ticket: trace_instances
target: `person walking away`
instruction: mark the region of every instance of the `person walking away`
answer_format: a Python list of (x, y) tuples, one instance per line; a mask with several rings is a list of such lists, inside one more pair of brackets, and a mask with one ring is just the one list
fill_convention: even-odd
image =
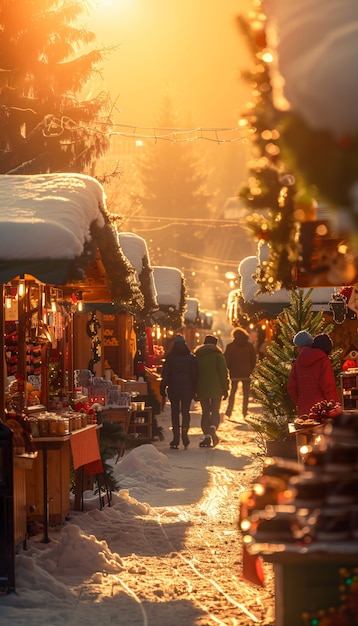
[(333, 345), (330, 337), (325, 332), (316, 336), (313, 341), (312, 346), (307, 345), (299, 347), (299, 353), (296, 360), (292, 366), (287, 385), (288, 392), (296, 406), (298, 417), (305, 415), (309, 415), (312, 406), (324, 400), (329, 401), (339, 402), (338, 393), (332, 364), (329, 358)]
[[(196, 358), (190, 350), (183, 335), (178, 334), (175, 338), (171, 351), (166, 355), (162, 370), (162, 378), (160, 384), (160, 391), (163, 398), (167, 392), (171, 407), (171, 417), (173, 432), (173, 438), (170, 444), (170, 448), (174, 449), (178, 449), (181, 435), (183, 444), (185, 449), (190, 445), (188, 434), (190, 423), (190, 407), (196, 391), (197, 379), (197, 367)], [(182, 417), (181, 428), (180, 425), (180, 413)]]
[(202, 413), (201, 422), (201, 426), (204, 436), (204, 440), (200, 442), (199, 447), (205, 447), (216, 446), (219, 442), (217, 431), (220, 421), (220, 410), (221, 400), (227, 398), (230, 384), (229, 373), (223, 352), (217, 344), (218, 340), (214, 335), (207, 335), (204, 340), (204, 344), (196, 348), (194, 353), (196, 358), (198, 369), (198, 376), (196, 394), (196, 398), (200, 402)]
[(232, 331), (232, 336), (233, 340), (227, 344), (224, 354), (230, 375), (231, 383), (231, 388), (226, 412), (226, 416), (230, 418), (234, 407), (236, 393), (238, 388), (239, 383), (241, 381), (243, 397), (242, 411), (244, 418), (247, 415), (250, 390), (250, 376), (255, 367), (257, 360), (256, 350), (253, 345), (249, 340), (249, 335), (245, 329), (241, 328), (237, 328)]

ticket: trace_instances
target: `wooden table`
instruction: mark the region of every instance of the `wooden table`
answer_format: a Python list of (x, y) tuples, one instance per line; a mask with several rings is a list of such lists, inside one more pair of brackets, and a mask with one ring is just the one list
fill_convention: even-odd
[[(32, 497), (35, 504), (38, 499), (37, 492), (40, 474), (42, 473), (42, 493), (44, 534), (43, 542), (47, 544), (50, 540), (48, 533), (50, 517), (49, 510), (49, 481), (53, 492), (57, 495), (56, 508), (57, 522), (62, 523), (70, 508), (70, 453), (72, 449), (75, 470), (85, 463), (100, 459), (100, 455), (97, 438), (97, 448), (90, 449), (86, 444), (87, 436), (91, 430), (95, 432), (102, 426), (95, 424), (74, 431), (70, 434), (59, 436), (51, 436), (35, 438), (34, 443), (37, 449), (42, 454), (42, 463), (41, 472), (39, 466), (35, 464), (35, 470), (33, 474), (31, 488), (27, 490), (27, 498)], [(48, 454), (53, 451), (57, 452), (56, 458), (51, 460), (51, 472), (49, 477)], [(83, 455), (81, 450), (80, 445), (83, 449)]]

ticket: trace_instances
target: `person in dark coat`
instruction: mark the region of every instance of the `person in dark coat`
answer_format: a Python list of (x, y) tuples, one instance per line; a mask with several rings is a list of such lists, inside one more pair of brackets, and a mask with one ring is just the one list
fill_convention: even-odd
[[(173, 432), (173, 439), (170, 444), (170, 448), (178, 449), (181, 434), (183, 444), (186, 449), (189, 444), (188, 432), (190, 424), (190, 408), (192, 400), (195, 396), (197, 381), (197, 365), (195, 356), (191, 352), (183, 335), (177, 335), (174, 339), (173, 347), (166, 357), (163, 365), (162, 374), (162, 378), (160, 384), (160, 392), (164, 398), (167, 392), (171, 407), (171, 416)], [(180, 429), (180, 413), (182, 416), (182, 421)]]
[(216, 432), (220, 422), (220, 410), (221, 400), (227, 398), (230, 383), (229, 374), (224, 355), (221, 349), (217, 344), (218, 340), (214, 335), (207, 335), (204, 340), (204, 344), (196, 348), (195, 352), (198, 368), (198, 377), (196, 397), (200, 402), (202, 411), (201, 426), (204, 436), (204, 440), (200, 442), (199, 447), (206, 447), (215, 446), (220, 442)]
[(339, 400), (333, 368), (329, 356), (333, 346), (331, 339), (325, 332), (316, 336), (313, 341), (312, 347), (307, 346), (301, 347), (296, 360), (293, 365), (289, 376), (287, 389), (293, 401), (297, 407), (298, 416), (308, 415), (313, 405), (324, 400), (338, 402)]
[(235, 397), (240, 381), (242, 386), (243, 397), (242, 412), (245, 418), (247, 414), (250, 390), (250, 376), (256, 364), (257, 358), (256, 351), (253, 345), (249, 340), (249, 335), (245, 329), (241, 328), (235, 328), (232, 333), (233, 340), (227, 344), (224, 354), (230, 374), (231, 384), (231, 388), (226, 413), (227, 417), (231, 417), (235, 401)]

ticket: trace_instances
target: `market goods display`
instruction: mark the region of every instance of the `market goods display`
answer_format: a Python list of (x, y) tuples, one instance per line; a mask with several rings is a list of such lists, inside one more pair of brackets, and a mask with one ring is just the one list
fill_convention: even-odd
[(322, 429), (321, 443), (314, 445), (308, 445), (302, 453), (303, 463), (296, 463), (282, 459), (268, 459), (264, 462), (263, 473), (251, 490), (243, 495), (240, 511), (240, 528), (244, 536), (244, 543), (252, 554), (258, 554), (263, 550), (275, 550), (275, 544), (285, 544), (291, 550), (299, 550), (303, 547), (315, 549), (318, 543), (349, 542), (358, 547), (358, 414), (350, 412), (338, 415), (335, 419), (326, 421)]
[(297, 430), (304, 429), (314, 428), (325, 423), (329, 420), (334, 419), (342, 413), (342, 409), (341, 404), (333, 400), (329, 401), (324, 400), (317, 403), (312, 406), (308, 415), (304, 415), (300, 416), (294, 420), (294, 425)]

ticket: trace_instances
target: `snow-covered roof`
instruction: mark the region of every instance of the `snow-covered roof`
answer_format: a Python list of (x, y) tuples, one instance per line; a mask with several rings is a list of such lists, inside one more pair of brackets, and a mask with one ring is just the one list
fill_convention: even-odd
[(80, 290), (85, 289), (84, 300), (115, 301), (123, 304), (131, 302), (139, 305), (142, 297), (135, 280), (134, 271), (118, 244), (114, 229), (111, 225), (106, 210), (106, 196), (102, 186), (94, 177), (73, 173), (56, 173), (39, 175), (0, 175), (0, 282), (5, 283), (20, 275), (28, 274), (45, 283), (66, 286), (76, 284)]
[(185, 301), (186, 308), (185, 315), (185, 321), (190, 323), (194, 323), (197, 319), (199, 314), (199, 300), (196, 298), (192, 298), (188, 297)]
[[(262, 293), (257, 294), (259, 287), (253, 276), (258, 266), (258, 258), (254, 256), (244, 258), (239, 265), (238, 269), (240, 277), (240, 291), (243, 298), (246, 303), (251, 302), (259, 303), (263, 305), (282, 304), (289, 304), (291, 300), (291, 291), (286, 289), (280, 289), (270, 293)], [(328, 309), (332, 294), (332, 287), (316, 287), (312, 289), (310, 298), (313, 305), (313, 309), (324, 306)], [(311, 289), (303, 289), (304, 294)], [(231, 294), (236, 295), (236, 289)]]
[(44, 174), (28, 176), (0, 175), (0, 260), (9, 261), (23, 259), (74, 259), (82, 255), (86, 243), (91, 239), (90, 228), (94, 222), (99, 228), (104, 226), (104, 218), (101, 209), (105, 207), (105, 194), (103, 188), (98, 181), (91, 177), (79, 174)]
[(143, 260), (145, 257), (149, 260), (149, 255), (146, 242), (144, 239), (134, 233), (126, 232), (118, 232), (118, 240), (124, 254), (135, 269), (137, 274), (137, 278), (138, 280), (143, 268)]
[(182, 272), (177, 268), (162, 266), (153, 267), (155, 287), (156, 286), (158, 305), (173, 306), (177, 309), (181, 307), (182, 287), (184, 278)]
[(136, 278), (140, 285), (145, 301), (145, 311), (158, 307), (157, 294), (154, 278), (154, 274), (150, 264), (149, 252), (145, 240), (137, 234), (129, 232), (118, 232), (117, 235), (119, 244), (125, 256), (134, 268), (136, 273)]

